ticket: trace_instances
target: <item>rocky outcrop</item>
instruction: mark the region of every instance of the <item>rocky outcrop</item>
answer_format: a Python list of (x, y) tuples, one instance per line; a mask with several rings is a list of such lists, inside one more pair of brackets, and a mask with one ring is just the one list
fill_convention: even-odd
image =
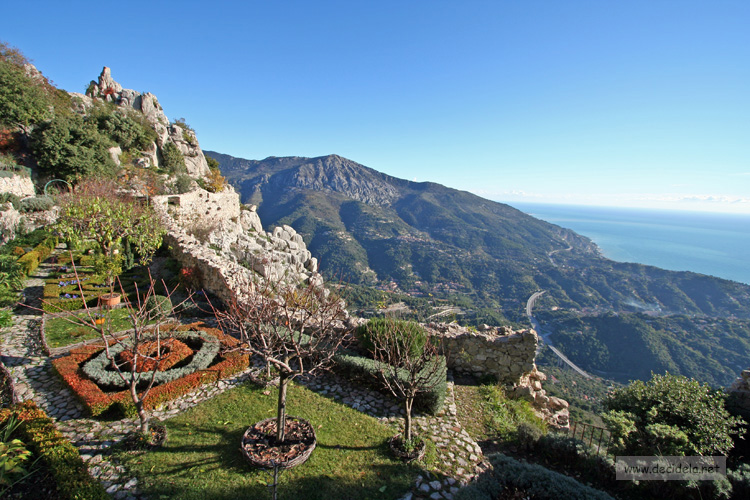
[(196, 138), (195, 132), (177, 124), (170, 124), (164, 112), (155, 95), (148, 93), (143, 94), (131, 89), (125, 89), (112, 78), (110, 68), (104, 67), (97, 81), (91, 81), (86, 96), (74, 95), (85, 98), (81, 100), (81, 105), (85, 108), (88, 104), (85, 99), (99, 99), (141, 112), (157, 133), (157, 143), (151, 148), (144, 151), (143, 157), (138, 160), (139, 167), (159, 167), (161, 150), (168, 142), (173, 144), (180, 150), (184, 157), (188, 175), (192, 177), (202, 177), (209, 172), (208, 164)]
[(7, 177), (0, 177), (0, 193), (12, 193), (22, 198), (35, 195), (35, 190), (34, 185), (30, 177), (23, 175), (11, 175)]
[(512, 388), (511, 395), (529, 401), (540, 416), (551, 426), (558, 429), (565, 429), (569, 428), (569, 402), (553, 396), (547, 396), (542, 384), (547, 378), (545, 374), (534, 367), (532, 371), (523, 375), (517, 384)]
[(211, 193), (200, 189), (181, 195), (155, 196), (151, 201), (169, 229), (168, 241), (175, 250), (176, 259), (185, 267), (198, 267), (206, 288), (224, 300), (233, 296), (233, 292), (248, 287), (248, 283), (254, 282), (257, 275), (272, 280), (286, 280), (290, 282), (313, 282), (322, 284), (322, 278), (317, 272), (317, 262), (307, 249), (301, 237), (290, 226), (279, 227), (270, 233), (263, 231), (260, 220), (253, 207), (241, 207), (238, 194), (230, 189), (221, 193)]

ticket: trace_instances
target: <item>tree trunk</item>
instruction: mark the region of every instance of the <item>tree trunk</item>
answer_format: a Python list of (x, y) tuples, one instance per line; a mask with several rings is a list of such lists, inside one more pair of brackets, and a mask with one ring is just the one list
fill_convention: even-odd
[(286, 400), (288, 380), (288, 375), (282, 370), (279, 377), (278, 413), (277, 411), (277, 442), (283, 442), (285, 438), (286, 405)]
[(140, 431), (143, 435), (148, 436), (149, 430), (149, 419), (148, 414), (144, 407), (144, 403), (142, 399), (137, 396), (136, 384), (131, 384), (130, 390), (133, 401), (136, 407), (137, 413), (140, 420)]
[(405, 400), (405, 420), (404, 439), (404, 443), (411, 441), (412, 437), (412, 415), (413, 397), (406, 397)]

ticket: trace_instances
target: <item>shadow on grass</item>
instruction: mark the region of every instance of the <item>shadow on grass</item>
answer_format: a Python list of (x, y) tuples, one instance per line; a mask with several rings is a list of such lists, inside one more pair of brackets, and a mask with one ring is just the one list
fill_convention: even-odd
[[(149, 498), (212, 499), (224, 500), (235, 499), (260, 499), (271, 498), (270, 485), (273, 479), (273, 472), (254, 468), (247, 462), (240, 450), (240, 442), (245, 429), (227, 429), (222, 426), (212, 425), (170, 429), (169, 433), (182, 434), (178, 439), (183, 443), (172, 447), (169, 442), (162, 448), (131, 455), (130, 461), (139, 471), (140, 485)], [(409, 491), (421, 469), (415, 465), (405, 465), (391, 459), (388, 444), (384, 441), (376, 445), (355, 445), (318, 443), (311, 457), (306, 463), (292, 469), (279, 471), (278, 498), (299, 500), (358, 499), (396, 499)], [(347, 457), (368, 452), (370, 460), (354, 468)], [(197, 437), (191, 444), (184, 444), (186, 432)], [(220, 435), (218, 440), (206, 442), (199, 437)]]

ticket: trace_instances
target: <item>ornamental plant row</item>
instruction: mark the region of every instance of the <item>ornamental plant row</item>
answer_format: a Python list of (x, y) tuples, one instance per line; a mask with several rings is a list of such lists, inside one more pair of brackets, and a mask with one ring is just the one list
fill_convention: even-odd
[[(117, 409), (126, 416), (135, 416), (135, 409), (128, 390), (105, 391), (83, 373), (82, 365), (103, 351), (103, 345), (90, 345), (74, 349), (67, 355), (53, 361), (54, 368), (64, 381), (73, 391), (92, 416), (99, 415), (113, 407)], [(223, 354), (218, 354), (215, 358), (219, 361), (205, 369), (199, 370), (172, 381), (154, 387), (144, 402), (146, 409), (151, 410), (188, 393), (207, 383), (213, 383), (232, 376), (246, 369), (249, 365), (249, 355), (234, 351)], [(217, 338), (222, 345), (230, 348), (236, 346), (238, 341), (232, 337), (225, 335), (218, 330), (206, 327), (201, 322), (177, 327), (177, 331), (200, 331)]]

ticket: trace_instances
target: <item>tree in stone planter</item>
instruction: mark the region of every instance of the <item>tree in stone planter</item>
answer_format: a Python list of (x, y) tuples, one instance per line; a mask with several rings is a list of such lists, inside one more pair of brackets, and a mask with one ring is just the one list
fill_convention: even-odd
[(63, 196), (60, 202), (60, 210), (56, 227), (65, 239), (75, 244), (88, 240), (94, 241), (99, 248), (101, 254), (96, 264), (101, 274), (105, 277), (112, 293), (115, 277), (121, 268), (121, 257), (117, 255), (121, 242), (126, 238), (139, 256), (141, 265), (147, 265), (160, 246), (165, 231), (152, 208), (139, 203), (133, 198), (123, 195), (118, 195), (118, 187), (113, 181), (93, 179), (80, 183), (73, 193)]
[(348, 317), (342, 300), (312, 280), (307, 284), (292, 284), (282, 277), (275, 280), (266, 280), (256, 283), (240, 294), (222, 311), (215, 312), (222, 328), (239, 333), (244, 349), (262, 358), (279, 372), (279, 389), (275, 432), (277, 443), (284, 443), (286, 428), (286, 408), (287, 388), (290, 381), (299, 376), (313, 373), (329, 365), (335, 353), (350, 331), (345, 325)]
[(445, 377), (443, 365), (440, 360), (442, 346), (422, 327), (417, 322), (400, 320), (392, 318), (376, 318), (359, 328), (357, 333), (362, 344), (368, 349), (375, 360), (380, 362), (378, 373), (379, 378), (392, 394), (404, 404), (405, 421), (401, 447), (406, 450), (416, 445), (412, 429), (412, 413), (415, 398), (419, 393), (429, 391), (441, 383), (441, 377)]

